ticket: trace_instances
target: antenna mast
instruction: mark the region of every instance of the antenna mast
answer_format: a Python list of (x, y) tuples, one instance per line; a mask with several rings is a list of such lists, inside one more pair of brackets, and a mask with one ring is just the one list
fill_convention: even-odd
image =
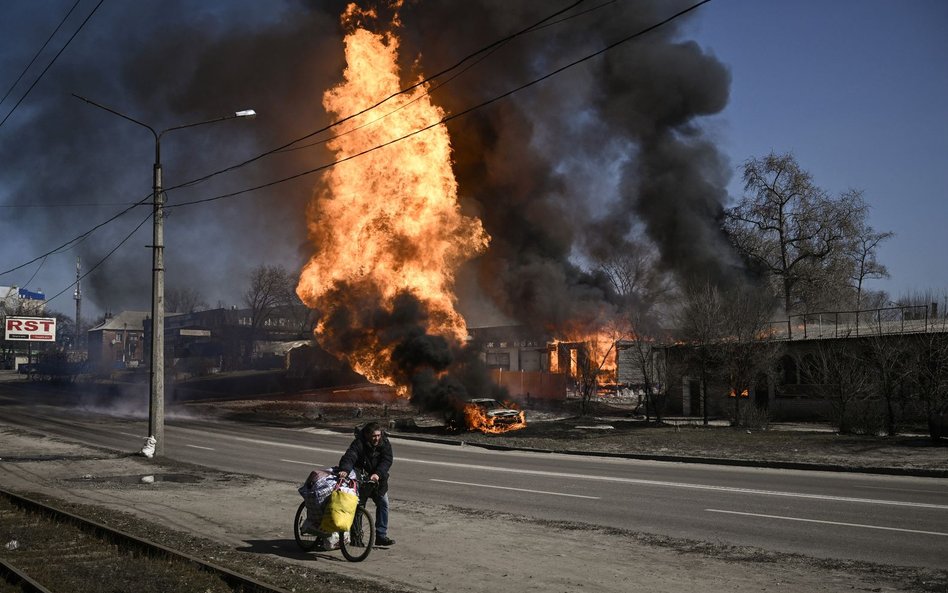
[(77, 271), (76, 276), (76, 287), (74, 293), (74, 300), (76, 301), (75, 330), (75, 343), (74, 348), (78, 353), (80, 346), (81, 324), (80, 320), (81, 306), (81, 290), (80, 286), (81, 268), (80, 258), (78, 255), (76, 267)]

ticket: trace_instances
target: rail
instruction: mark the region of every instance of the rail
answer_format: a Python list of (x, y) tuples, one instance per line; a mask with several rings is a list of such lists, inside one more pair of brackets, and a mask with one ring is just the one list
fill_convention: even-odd
[[(133, 549), (148, 556), (174, 559), (201, 571), (213, 574), (234, 591), (249, 593), (288, 593), (286, 590), (262, 583), (251, 577), (237, 573), (226, 568), (199, 559), (191, 555), (101, 524), (24, 496), (0, 489), (0, 496), (6, 499), (16, 507), (58, 523), (72, 525), (101, 539), (126, 549)], [(0, 572), (10, 583), (16, 583), (28, 591), (45, 591), (43, 584), (37, 583), (30, 578), (29, 569), (4, 562), (4, 568)], [(68, 547), (65, 542), (59, 542), (63, 547)]]

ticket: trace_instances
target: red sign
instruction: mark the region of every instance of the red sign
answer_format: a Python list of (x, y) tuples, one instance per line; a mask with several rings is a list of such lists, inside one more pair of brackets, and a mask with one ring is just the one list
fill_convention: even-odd
[(56, 329), (56, 318), (20, 317), (7, 317), (5, 321), (5, 339), (13, 341), (55, 341)]

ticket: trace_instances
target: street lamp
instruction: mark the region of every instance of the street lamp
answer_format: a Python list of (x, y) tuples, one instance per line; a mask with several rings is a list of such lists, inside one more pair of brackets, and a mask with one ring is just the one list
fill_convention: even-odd
[(163, 455), (164, 445), (164, 294), (163, 217), (164, 195), (162, 189), (162, 174), (160, 154), (160, 142), (163, 135), (174, 130), (185, 129), (232, 119), (243, 118), (254, 119), (257, 113), (252, 109), (239, 111), (222, 117), (172, 127), (159, 131), (140, 121), (74, 93), (74, 97), (148, 129), (153, 135), (155, 142), (155, 155), (153, 173), (153, 266), (151, 311), (152, 325), (149, 402), (149, 436), (154, 442), (149, 441), (142, 451), (147, 457)]

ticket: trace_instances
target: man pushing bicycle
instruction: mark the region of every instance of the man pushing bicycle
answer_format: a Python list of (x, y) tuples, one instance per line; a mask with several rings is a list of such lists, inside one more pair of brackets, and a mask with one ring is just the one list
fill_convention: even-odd
[(371, 497), (376, 507), (376, 515), (375, 528), (376, 534), (375, 545), (392, 546), (396, 541), (387, 536), (389, 501), (387, 496), (389, 471), (393, 462), (393, 454), (391, 445), (378, 423), (372, 422), (367, 424), (361, 429), (340, 460), (337, 474), (342, 480), (355, 470), (365, 473), (371, 481), (379, 482)]

